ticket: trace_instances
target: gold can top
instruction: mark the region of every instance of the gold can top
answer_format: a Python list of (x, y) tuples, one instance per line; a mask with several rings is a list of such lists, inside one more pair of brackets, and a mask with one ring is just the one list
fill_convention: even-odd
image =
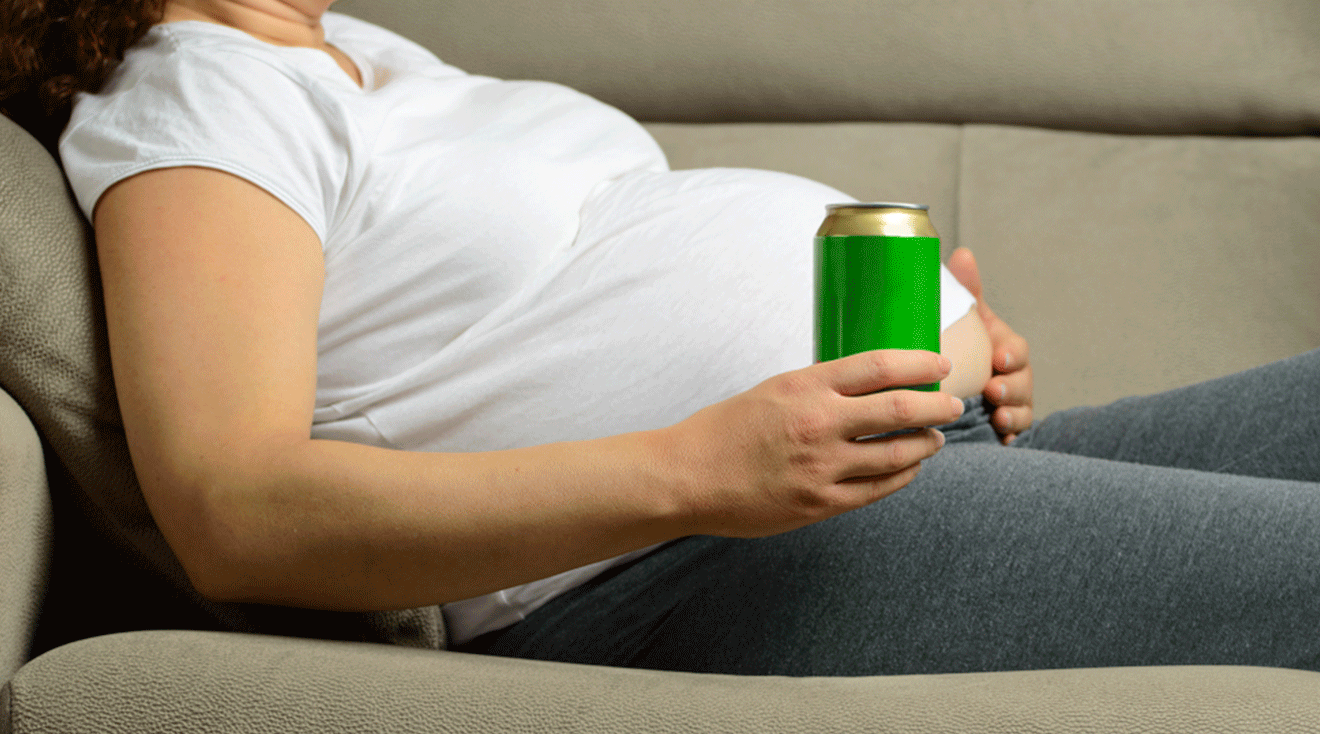
[(816, 237), (833, 236), (939, 237), (929, 217), (927, 205), (895, 202), (851, 202), (826, 205), (827, 216), (817, 233)]
[(895, 202), (852, 202), (846, 203), (830, 204), (826, 206), (827, 211), (831, 211), (842, 208), (855, 209), (903, 209), (928, 211), (930, 206), (922, 204)]

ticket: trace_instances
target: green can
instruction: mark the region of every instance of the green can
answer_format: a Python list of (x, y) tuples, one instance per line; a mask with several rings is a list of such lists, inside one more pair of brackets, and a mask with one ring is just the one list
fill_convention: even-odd
[[(940, 248), (938, 236), (929, 218), (927, 205), (877, 202), (827, 205), (827, 216), (815, 238), (815, 342), (817, 363), (876, 349), (913, 349), (940, 352)], [(939, 383), (904, 387), (927, 391), (938, 391)]]

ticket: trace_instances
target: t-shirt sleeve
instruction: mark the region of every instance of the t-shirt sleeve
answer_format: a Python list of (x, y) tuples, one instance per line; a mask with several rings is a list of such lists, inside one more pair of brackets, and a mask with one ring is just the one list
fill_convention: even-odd
[(113, 184), (138, 173), (166, 167), (201, 166), (228, 172), (263, 188), (304, 218), (324, 244), (348, 167), (344, 130), (315, 91), (264, 61), (234, 50), (180, 49), (156, 59), (145, 70), (135, 69), (110, 94), (80, 95), (60, 145), (61, 160), (80, 207), (89, 220), (101, 195)]
[(940, 328), (942, 332), (965, 315), (976, 302), (975, 297), (963, 286), (957, 280), (942, 262), (941, 264), (941, 301)]

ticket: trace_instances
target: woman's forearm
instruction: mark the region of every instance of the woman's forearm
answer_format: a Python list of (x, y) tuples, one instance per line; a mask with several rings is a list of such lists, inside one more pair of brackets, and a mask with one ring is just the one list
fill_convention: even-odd
[(110, 347), (125, 433), (143, 496), (166, 540), (199, 591), (212, 598), (342, 610), (388, 609), (434, 604), (478, 596), (688, 534), (764, 535), (799, 527), (885, 496), (912, 479), (914, 466), (938, 448), (935, 433), (923, 431), (878, 444), (852, 442), (843, 434), (868, 435), (945, 423), (956, 415), (946, 396), (882, 390), (888, 384), (923, 384), (948, 377), (944, 364), (925, 351), (856, 355), (777, 376), (663, 430), (487, 453), (443, 454), (408, 452), (309, 438), (317, 396), (317, 330), (326, 276), (322, 244), (305, 220), (269, 193), (237, 176), (203, 167), (180, 167), (137, 174), (107, 190), (94, 213)]
[(187, 486), (156, 486), (153, 513), (180, 513), (189, 520), (160, 524), (198, 590), (212, 599), (351, 611), (416, 607), (466, 599), (538, 579), (686, 535), (719, 534), (752, 537), (794, 529), (880, 499), (911, 481), (913, 465), (939, 449), (931, 432), (908, 434), (891, 445), (850, 442), (848, 430), (871, 434), (953, 421), (960, 407), (935, 394), (879, 390), (885, 384), (919, 384), (948, 376), (929, 354), (915, 351), (857, 355), (778, 375), (667, 428), (499, 451), (467, 453), (408, 452), (332, 440), (292, 439), (258, 449), (252, 441)]
[(992, 352), (989, 334), (977, 311), (975, 307), (941, 333), (941, 354), (949, 358), (954, 366), (948, 377), (941, 381), (941, 392), (963, 398), (980, 394), (992, 375)]
[(357, 611), (423, 606), (473, 597), (548, 576), (686, 534), (678, 517), (679, 507), (651, 433), (639, 432), (599, 439), (480, 453), (428, 453), (399, 451), (337, 441), (311, 440), (273, 452), (205, 492), (211, 507), (202, 515), (216, 521), (196, 530), (207, 534), (207, 558), (185, 563), (200, 591), (214, 599)]
[[(201, 593), (214, 599), (353, 611), (415, 607), (466, 599), (549, 576), (698, 531), (685, 504), (683, 457), (672, 456), (663, 432), (653, 431), (499, 451), (467, 453), (408, 452), (338, 441), (306, 439), (228, 463), (225, 476), (188, 495), (203, 498), (188, 539), (168, 537)], [(990, 375), (989, 337), (977, 313), (972, 311), (942, 333), (941, 351), (954, 364), (940, 391), (960, 397), (979, 394)]]

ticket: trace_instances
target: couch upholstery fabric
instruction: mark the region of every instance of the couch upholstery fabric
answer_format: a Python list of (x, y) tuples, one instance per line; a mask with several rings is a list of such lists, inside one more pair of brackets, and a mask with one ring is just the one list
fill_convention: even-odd
[(87, 524), (103, 537), (79, 537), (87, 553), (120, 555), (124, 564), (149, 567), (155, 575), (160, 593), (123, 602), (146, 606), (181, 595), (204, 614), (208, 628), (385, 642), (436, 649), (444, 646), (443, 622), (438, 607), (374, 614), (353, 614), (209, 602), (195, 592), (151, 517), (135, 478), (114, 390), (100, 286), (90, 228), (76, 206), (58, 166), (42, 146), (7, 118), (0, 117), (0, 197), (5, 203), (5, 215), (0, 220), (0, 386), (20, 404), (72, 478), (70, 510), (87, 515)]
[(52, 532), (51, 503), (47, 489), (42, 446), (36, 432), (25, 414), (9, 395), (0, 390), (0, 540), (0, 606), (0, 680), (6, 680), (26, 661), (45, 591)]
[[(1042, 416), (1055, 409), (1080, 404), (1104, 404), (1128, 395), (1156, 392), (1235, 372), (1320, 347), (1320, 147), (1318, 137), (1246, 138), (1120, 136), (972, 125), (965, 133), (958, 212), (961, 242), (980, 254), (993, 276), (992, 303), (1009, 323), (1033, 340), (1035, 370), (1044, 377), (1038, 397)], [(1037, 300), (1042, 293), (1051, 293), (1046, 305)]]
[[(265, 732), (561, 732), (745, 732), (749, 734), (845, 732), (1004, 734), (1032, 731), (1302, 732), (1313, 731), (1320, 712), (1320, 677), (1313, 673), (1242, 667), (1161, 667), (849, 678), (742, 677), (634, 670), (433, 652), (369, 645), (214, 633), (144, 632), (107, 636), (67, 645), (32, 662), (13, 680), (9, 718), (13, 734), (137, 734), (224, 731)], [(0, 734), (7, 734), (4, 714), (0, 711)]]
[(740, 166), (772, 168), (819, 180), (861, 200), (903, 200), (929, 203), (945, 257), (960, 244), (975, 252), (990, 306), (1031, 344), (1037, 417), (1072, 406), (1104, 404), (1129, 395), (1155, 392), (1221, 376), (1320, 347), (1320, 155), (1320, 138), (1308, 136), (1266, 137), (1123, 135), (990, 125), (927, 125), (847, 123), (647, 124), (675, 167)]
[[(1033, 343), (1038, 413), (1184, 384), (1320, 347), (1317, 139), (1320, 123), (1320, 6), (1312, 0), (1068, 0), (848, 0), (588, 1), (550, 5), (529, 0), (341, 0), (333, 8), (401, 31), (472, 74), (556, 80), (598, 97), (647, 122), (676, 168), (731, 165), (783, 170), (821, 180), (861, 199), (916, 200), (931, 204), (946, 256), (959, 243), (976, 250), (991, 305)], [(1176, 667), (830, 679), (736, 678), (562, 665), (346, 642), (187, 631), (113, 634), (58, 647), (21, 668), (0, 691), (0, 734), (45, 732), (334, 731), (1182, 731), (1315, 731), (1320, 720), (1320, 673), (1255, 668)], [(49, 528), (43, 483), (69, 488), (121, 544), (97, 549), (124, 554), (125, 563), (153, 562), (162, 583), (183, 583), (136, 491), (113, 391), (92, 247), (55, 164), (36, 143), (0, 119), (0, 386), (12, 394), (51, 451), (43, 479), (32, 429), (0, 391), (0, 521), (5, 533), (0, 658), (6, 676), (21, 660), (41, 593)], [(217, 626), (440, 647), (443, 633), (435, 608), (349, 619), (197, 604)], [(155, 599), (133, 596), (95, 602), (146, 606)]]
[(999, 123), (1131, 133), (1301, 133), (1320, 129), (1320, 56), (1314, 52), (1320, 32), (1320, 5), (1310, 0), (1067, 0), (845, 0), (826, 2), (791, 0), (586, 0), (548, 5), (537, 0), (451, 0), (438, 6), (428, 0), (339, 0), (333, 9), (399, 30), (460, 69), (503, 78), (552, 79), (587, 92), (643, 120), (675, 122), (842, 120)]

